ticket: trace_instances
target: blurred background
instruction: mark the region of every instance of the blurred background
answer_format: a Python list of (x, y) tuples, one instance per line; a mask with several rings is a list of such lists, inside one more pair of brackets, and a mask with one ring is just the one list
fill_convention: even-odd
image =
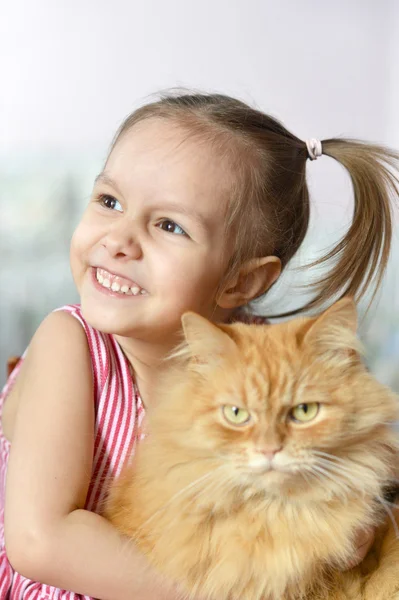
[[(78, 300), (69, 271), (68, 252), (70, 236), (89, 197), (94, 176), (101, 170), (110, 142), (121, 121), (137, 106), (155, 98), (152, 94), (175, 86), (232, 94), (282, 120), (300, 138), (340, 136), (363, 138), (399, 149), (399, 3), (395, 0), (300, 0), (211, 0), (193, 1), (77, 0), (13, 0), (0, 6), (0, 384), (4, 383), (6, 357), (23, 352), (40, 321), (54, 308)], [(288, 272), (260, 310), (279, 312), (301, 305), (307, 298), (301, 287), (315, 275), (296, 268), (320, 255), (344, 234), (352, 215), (351, 187), (345, 171), (326, 156), (307, 165), (312, 196), (312, 224), (304, 246)], [(396, 227), (392, 256), (382, 291), (361, 324), (361, 335), (365, 342), (370, 367), (382, 381), (399, 390), (399, 284), (396, 275), (399, 268), (399, 235)]]

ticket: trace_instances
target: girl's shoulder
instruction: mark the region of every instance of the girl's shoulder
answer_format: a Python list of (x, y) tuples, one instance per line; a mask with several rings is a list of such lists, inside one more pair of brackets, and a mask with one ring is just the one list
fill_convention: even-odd
[(67, 304), (53, 310), (50, 314), (51, 315), (59, 313), (69, 315), (78, 321), (83, 327), (87, 335), (96, 333), (101, 338), (105, 338), (110, 334), (105, 334), (100, 332), (90, 325), (84, 317), (82, 313), (81, 306), (80, 304)]
[(25, 352), (9, 378), (0, 396), (0, 408), (2, 427), (0, 435), (5, 435), (9, 440), (13, 439), (16, 415), (20, 413), (21, 407), (29, 404), (34, 398), (38, 406), (48, 395), (48, 390), (53, 390), (51, 397), (57, 402), (59, 398), (76, 396), (76, 390), (92, 389), (92, 376), (91, 359), (85, 334), (80, 324), (65, 312), (53, 312), (48, 315), (39, 326)]
[(79, 322), (85, 334), (91, 358), (95, 389), (95, 394), (100, 393), (106, 381), (110, 382), (114, 377), (131, 379), (130, 370), (127, 360), (114, 336), (110, 334), (99, 331), (89, 324), (83, 315), (80, 304), (69, 304), (58, 308), (53, 311), (52, 315), (62, 314), (70, 316)]
[(97, 361), (114, 348), (115, 342), (114, 337), (110, 334), (101, 332), (90, 325), (83, 315), (80, 304), (68, 304), (54, 310), (51, 314), (63, 313), (69, 315), (78, 321), (81, 325), (86, 335), (87, 340), (91, 356)]
[[(90, 325), (84, 317), (79, 304), (68, 304), (54, 310), (46, 316), (36, 331), (30, 343), (9, 377), (1, 393), (2, 400), (9, 395), (16, 382), (25, 371), (24, 366), (28, 355), (46, 352), (46, 347), (53, 351), (51, 355), (53, 360), (57, 360), (59, 352), (57, 351), (59, 338), (63, 340), (62, 348), (68, 348), (68, 354), (87, 351), (90, 360), (94, 386), (95, 397), (100, 393), (106, 379), (112, 378), (115, 370), (120, 370), (121, 363), (125, 364), (126, 360), (116, 341), (112, 335), (101, 332)], [(62, 356), (61, 361), (66, 359)]]

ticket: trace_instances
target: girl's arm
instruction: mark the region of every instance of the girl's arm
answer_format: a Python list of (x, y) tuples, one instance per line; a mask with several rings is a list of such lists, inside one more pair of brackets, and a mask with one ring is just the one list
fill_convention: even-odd
[(19, 376), (19, 406), (13, 434), (7, 475), (5, 517), (5, 537), (7, 554), (12, 565), (19, 573), (30, 579), (59, 588), (107, 600), (150, 599), (156, 598), (175, 599), (179, 596), (153, 569), (133, 544), (124, 539), (110, 523), (100, 516), (83, 509), (91, 475), (94, 437), (94, 411), (92, 369), (87, 340), (82, 326), (69, 313), (57, 312), (51, 314), (41, 325), (33, 338)]

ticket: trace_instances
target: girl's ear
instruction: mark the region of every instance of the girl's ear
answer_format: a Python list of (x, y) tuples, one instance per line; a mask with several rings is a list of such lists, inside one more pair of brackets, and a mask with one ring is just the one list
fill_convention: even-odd
[(228, 309), (235, 308), (247, 304), (252, 300), (264, 294), (275, 282), (278, 278), (281, 272), (281, 262), (279, 258), (275, 256), (269, 256), (267, 257), (252, 259), (242, 265), (238, 272), (227, 284), (223, 292), (219, 297), (217, 302), (219, 307)]

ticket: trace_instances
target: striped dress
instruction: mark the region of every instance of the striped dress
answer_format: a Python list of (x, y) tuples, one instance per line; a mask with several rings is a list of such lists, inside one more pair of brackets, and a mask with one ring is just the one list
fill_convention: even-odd
[[(93, 367), (94, 397), (96, 417), (93, 470), (85, 507), (88, 511), (99, 512), (112, 479), (119, 473), (127, 457), (133, 452), (144, 413), (142, 402), (131, 376), (129, 364), (113, 336), (101, 333), (90, 326), (83, 318), (78, 304), (61, 308), (77, 318), (84, 328), (88, 340)], [(10, 445), (4, 436), (0, 425), (0, 600), (34, 600), (38, 599), (65, 600), (79, 600), (86, 597), (29, 580), (14, 571), (7, 559), (4, 543), (4, 501), (6, 472)], [(22, 362), (21, 360), (10, 377), (0, 397), (0, 409), (18, 374)]]
[[(125, 461), (134, 451), (137, 441), (140, 437), (140, 427), (144, 414), (144, 410), (139, 393), (130, 373), (130, 366), (113, 335), (101, 333), (90, 326), (81, 315), (80, 305), (67, 305), (60, 309), (68, 312), (82, 324), (88, 340), (93, 370), (95, 413), (96, 413), (93, 470), (85, 506), (87, 510), (99, 513), (112, 480), (119, 474)], [(91, 598), (32, 581), (15, 572), (8, 561), (5, 549), (4, 536), (4, 520), (5, 482), (10, 446), (1, 429), (1, 412), (4, 401), (12, 387), (23, 361), (23, 357), (10, 377), (0, 396), (0, 600), (91, 600)], [(262, 323), (264, 319), (242, 314), (238, 320), (245, 322)]]

